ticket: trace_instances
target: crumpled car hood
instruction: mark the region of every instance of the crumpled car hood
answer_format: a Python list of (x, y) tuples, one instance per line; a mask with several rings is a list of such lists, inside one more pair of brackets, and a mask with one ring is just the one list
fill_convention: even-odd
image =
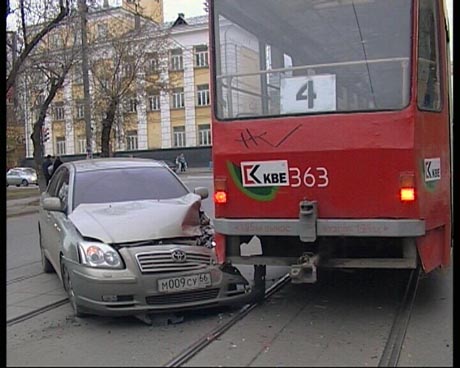
[(201, 197), (195, 193), (190, 193), (177, 199), (132, 201), (97, 204), (80, 204), (68, 217), (83, 236), (98, 239), (106, 243), (119, 243), (181, 237), (201, 236), (199, 216), (199, 210), (201, 206)]

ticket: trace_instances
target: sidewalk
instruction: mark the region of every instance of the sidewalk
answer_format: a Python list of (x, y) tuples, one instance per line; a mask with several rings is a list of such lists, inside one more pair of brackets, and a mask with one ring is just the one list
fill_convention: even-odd
[(38, 212), (40, 196), (33, 196), (31, 197), (17, 199), (7, 200), (7, 217), (14, 217)]
[[(30, 214), (38, 212), (39, 207), (39, 203), (40, 195), (30, 197), (18, 199), (13, 199), (7, 200), (7, 217), (13, 217)], [(179, 172), (176, 174), (180, 177), (185, 179), (187, 176), (191, 176), (201, 174), (205, 174), (212, 175), (212, 169), (205, 167), (193, 167), (188, 169), (184, 172)]]

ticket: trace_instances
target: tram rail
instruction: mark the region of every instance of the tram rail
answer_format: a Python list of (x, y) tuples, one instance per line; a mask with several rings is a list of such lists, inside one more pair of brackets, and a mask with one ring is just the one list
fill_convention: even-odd
[[(259, 303), (255, 303), (247, 304), (240, 309), (231, 319), (224, 324), (214, 329), (185, 349), (177, 356), (164, 365), (166, 367), (179, 367), (186, 363), (199, 353), (202, 350), (213, 342), (243, 318), (255, 308), (256, 308)], [(269, 288), (265, 292), (264, 300), (268, 299), (275, 293), (285, 286), (290, 280), (289, 274), (287, 274), (282, 277)]]
[(44, 306), (27, 313), (21, 315), (10, 319), (6, 321), (7, 328), (8, 327), (10, 327), (14, 325), (25, 321), (35, 317), (49, 311), (57, 308), (68, 303), (69, 302), (68, 298), (64, 298), (57, 301)]
[(416, 294), (421, 271), (419, 267), (411, 271), (400, 308), (396, 315), (385, 347), (379, 363), (379, 367), (396, 367), (398, 363), (400, 354), (411, 315)]

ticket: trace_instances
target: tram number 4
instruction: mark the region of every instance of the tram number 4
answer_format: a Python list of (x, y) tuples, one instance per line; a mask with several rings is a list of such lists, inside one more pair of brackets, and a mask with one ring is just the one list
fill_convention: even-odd
[(296, 95), (296, 100), (299, 101), (303, 100), (307, 100), (308, 104), (308, 108), (311, 109), (314, 107), (314, 101), (317, 97), (317, 95), (314, 90), (314, 84), (312, 80), (310, 80), (301, 86)]
[(310, 188), (315, 186), (318, 187), (327, 187), (329, 183), (328, 172), (325, 167), (307, 167), (303, 173), (302, 173), (300, 169), (296, 167), (290, 167), (289, 170), (291, 174), (290, 177), (290, 187), (299, 187), (303, 184), (305, 186)]

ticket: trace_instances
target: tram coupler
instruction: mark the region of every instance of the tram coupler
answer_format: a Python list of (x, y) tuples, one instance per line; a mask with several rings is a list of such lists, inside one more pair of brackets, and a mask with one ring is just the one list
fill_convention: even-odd
[(319, 254), (308, 253), (304, 253), (299, 259), (299, 264), (291, 265), (290, 275), (292, 283), (296, 284), (305, 283), (315, 283), (317, 280), (317, 266), (319, 259)]
[(304, 199), (299, 204), (299, 237), (302, 242), (312, 242), (316, 241), (317, 235), (316, 223), (317, 221), (317, 202)]

